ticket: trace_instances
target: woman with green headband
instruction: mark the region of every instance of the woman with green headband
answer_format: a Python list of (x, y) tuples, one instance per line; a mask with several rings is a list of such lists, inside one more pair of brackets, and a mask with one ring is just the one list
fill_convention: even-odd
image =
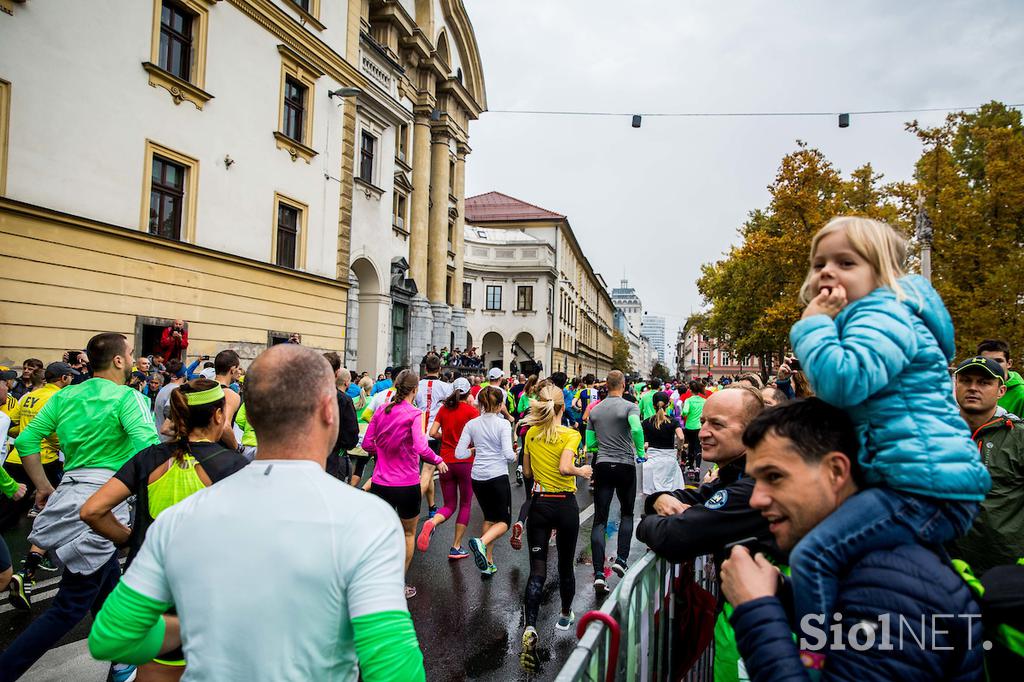
[[(139, 452), (127, 462), (82, 506), (81, 517), (90, 527), (119, 546), (129, 547), (126, 569), (141, 547), (148, 528), (160, 513), (194, 493), (240, 470), (249, 462), (236, 451), (225, 448), (218, 442), (225, 423), (225, 392), (218, 382), (198, 377), (174, 390), (170, 399), (170, 419), (177, 435), (176, 440), (151, 446)], [(139, 680), (178, 680), (185, 669), (181, 653), (178, 649), (139, 669)], [(136, 496), (134, 525), (130, 529), (118, 521), (111, 511), (132, 495)]]

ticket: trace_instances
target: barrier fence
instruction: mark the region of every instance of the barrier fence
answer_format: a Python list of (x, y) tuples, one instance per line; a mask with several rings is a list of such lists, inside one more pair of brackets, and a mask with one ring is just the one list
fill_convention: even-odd
[(680, 638), (680, 620), (689, 614), (677, 613), (679, 596), (693, 583), (717, 597), (717, 584), (711, 557), (701, 557), (691, 564), (672, 564), (650, 552), (631, 567), (608, 596), (600, 609), (583, 614), (577, 625), (578, 644), (556, 677), (556, 682), (608, 682), (615, 680), (658, 682), (681, 679), (690, 682), (713, 682), (713, 643), (709, 642), (687, 671), (674, 670), (686, 653), (677, 650), (688, 643)]

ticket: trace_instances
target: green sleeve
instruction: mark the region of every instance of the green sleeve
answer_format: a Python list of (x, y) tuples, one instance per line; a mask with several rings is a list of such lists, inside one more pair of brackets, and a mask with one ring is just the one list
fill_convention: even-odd
[(410, 614), (406, 611), (393, 610), (378, 612), (354, 618), (352, 622), (356, 650), (362, 679), (366, 682), (388, 681), (403, 682), (425, 681), (423, 658)]
[(637, 457), (642, 459), (645, 457), (644, 444), (644, 436), (640, 415), (633, 413), (628, 416), (628, 421), (635, 448), (636, 446)]
[(522, 413), (529, 409), (530, 397), (524, 393), (520, 396), (517, 407), (517, 412)]
[(586, 432), (586, 452), (596, 452), (598, 449), (598, 441), (591, 421), (588, 425)]
[(127, 392), (121, 401), (119, 418), (123, 429), (130, 439), (133, 454), (160, 442), (155, 425), (153, 414), (149, 409), (148, 400), (138, 391), (132, 390)]
[(166, 624), (162, 616), (171, 605), (148, 597), (134, 590), (121, 580), (105, 601), (94, 621), (88, 639), (89, 650), (93, 657), (100, 660), (137, 664), (149, 662), (159, 654), (163, 644)]
[(40, 446), (42, 439), (54, 433), (56, 429), (56, 416), (60, 410), (59, 392), (48, 401), (16, 439), (13, 445), (21, 457), (35, 455), (40, 453)]
[[(0, 489), (6, 497), (12, 497), (17, 491), (19, 485), (0, 465)], [(2, 433), (0, 437), (5, 437)]]
[(235, 414), (234, 419), (235, 424), (239, 426), (244, 432), (247, 428), (248, 423), (246, 413), (246, 407), (244, 403), (239, 406), (239, 407)]

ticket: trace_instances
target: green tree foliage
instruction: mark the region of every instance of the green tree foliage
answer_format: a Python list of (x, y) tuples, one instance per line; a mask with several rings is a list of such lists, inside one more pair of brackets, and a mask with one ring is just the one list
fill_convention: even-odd
[(620, 331), (614, 329), (613, 336), (612, 367), (621, 371), (626, 374), (633, 373), (633, 366), (631, 361), (629, 345), (628, 341)]
[(667, 367), (660, 362), (656, 362), (652, 368), (651, 373), (652, 378), (660, 379), (662, 382), (669, 381), (672, 377), (672, 375)]
[[(915, 122), (907, 126), (921, 141), (925, 149), (915, 168), (915, 189), (924, 192), (925, 206), (935, 227), (932, 259), (933, 281), (951, 313), (957, 333), (958, 356), (973, 354), (976, 344), (984, 338), (1001, 338), (1009, 342), (1019, 363), (1024, 354), (1024, 127), (1021, 112), (992, 101), (973, 113), (959, 113), (948, 116), (942, 127), (924, 129)], [(906, 214), (916, 211), (908, 186), (900, 187)]]
[[(760, 357), (766, 375), (777, 358), (788, 346), (788, 330), (800, 315), (799, 288), (807, 272), (810, 244), (813, 234), (836, 215), (861, 215), (885, 221), (911, 238), (920, 192), (935, 227), (932, 257), (933, 280), (950, 311), (956, 327), (959, 355), (968, 355), (983, 337), (1007, 339), (1019, 360), (1024, 352), (1024, 130), (1021, 113), (993, 101), (973, 113), (954, 113), (938, 128), (921, 128), (915, 121), (906, 127), (920, 139), (924, 150), (915, 168), (915, 182), (886, 184), (869, 164), (856, 169), (846, 179), (821, 153), (798, 140), (796, 150), (783, 158), (770, 189), (769, 206), (751, 212), (739, 232), (742, 241), (717, 262), (704, 265), (697, 286), (709, 309), (689, 323), (735, 353)], [(919, 244), (912, 241), (908, 271), (919, 272)]]

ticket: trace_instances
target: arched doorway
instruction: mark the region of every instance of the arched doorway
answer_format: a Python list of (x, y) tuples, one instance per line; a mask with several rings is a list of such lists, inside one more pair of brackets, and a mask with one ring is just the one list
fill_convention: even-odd
[(504, 341), (501, 335), (496, 332), (488, 332), (482, 338), (480, 352), (483, 358), (485, 368), (497, 367), (504, 368)]
[(532, 374), (539, 374), (541, 370), (538, 364), (538, 359), (535, 354), (535, 343), (532, 334), (525, 332), (520, 332), (516, 337), (512, 345), (513, 355), (512, 359), (515, 364), (511, 371), (514, 373), (522, 373), (528, 376)]
[(357, 288), (350, 289), (350, 297), (355, 295), (356, 305), (350, 307), (350, 318), (347, 326), (349, 341), (346, 347), (346, 362), (350, 369), (370, 372), (372, 374), (382, 371), (386, 365), (387, 340), (391, 337), (386, 327), (382, 328), (382, 323), (389, 319), (387, 313), (389, 298), (381, 289), (381, 281), (376, 269), (368, 259), (358, 258), (352, 263), (351, 271), (357, 281)]

